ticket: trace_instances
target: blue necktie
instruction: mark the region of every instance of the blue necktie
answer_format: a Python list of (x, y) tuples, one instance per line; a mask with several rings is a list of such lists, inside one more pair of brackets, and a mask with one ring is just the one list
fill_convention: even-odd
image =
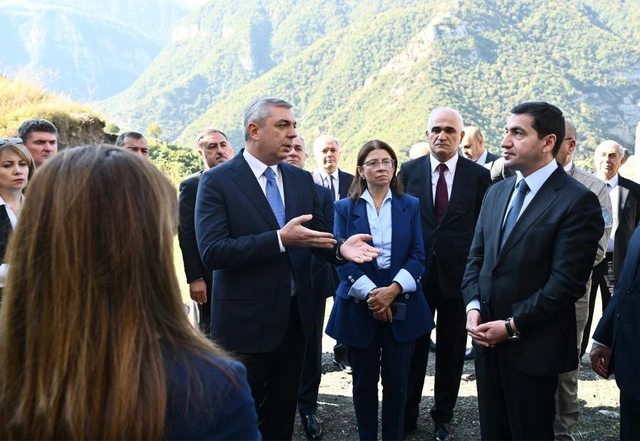
[(501, 248), (505, 243), (517, 220), (523, 205), (524, 200), (527, 194), (530, 190), (525, 180), (523, 178), (516, 187), (517, 192), (504, 224), (502, 235)]
[(285, 225), (285, 210), (276, 181), (275, 173), (271, 167), (267, 167), (264, 173), (263, 173), (267, 180), (266, 187), (266, 197), (278, 222), (279, 226), (282, 227)]

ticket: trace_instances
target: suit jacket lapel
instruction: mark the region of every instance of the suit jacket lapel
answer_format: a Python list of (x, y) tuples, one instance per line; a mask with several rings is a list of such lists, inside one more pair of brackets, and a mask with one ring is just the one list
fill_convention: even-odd
[(469, 180), (465, 174), (469, 168), (470, 162), (464, 158), (459, 157), (456, 167), (456, 171), (454, 176), (451, 193), (447, 210), (442, 219), (442, 223), (448, 217), (449, 213), (454, 210), (461, 197), (464, 193)]
[(427, 202), (420, 205), (426, 209), (422, 214), (428, 224), (436, 228), (438, 224), (437, 223), (433, 201), (432, 182), (431, 160), (430, 162), (431, 155), (426, 155), (423, 163), (424, 167), (423, 172), (419, 174), (421, 181), (417, 187), (423, 189), (423, 194), (420, 195), (419, 199)]
[[(502, 229), (506, 214), (515, 185), (516, 179), (515, 177), (510, 177), (500, 188), (500, 192), (495, 199), (497, 202), (492, 214), (492, 219), (488, 221), (484, 221), (484, 224), (492, 226), (490, 231), (495, 231), (498, 233), (493, 235), (490, 239), (492, 243), (492, 249), (497, 251), (497, 255), (493, 255), (493, 261), (497, 262), (498, 257), (503, 253), (500, 247), (502, 236)], [(496, 230), (495, 226), (499, 226)], [(506, 182), (510, 182), (507, 185)]]
[(557, 190), (564, 186), (564, 181), (566, 174), (562, 168), (558, 167), (542, 186), (522, 213), (515, 224), (500, 253), (500, 258), (515, 245), (525, 233), (551, 205), (553, 205), (558, 197)]
[(267, 222), (271, 228), (278, 230), (280, 227), (262, 189), (249, 165), (242, 154), (238, 154), (229, 161), (233, 176), (233, 181), (246, 197), (256, 208), (259, 213)]
[(619, 205), (618, 218), (619, 220), (622, 216), (623, 211), (625, 207), (629, 193), (629, 189), (621, 185), (620, 178), (619, 179), (619, 185), (618, 183), (619, 191)]
[(404, 256), (406, 253), (406, 248), (401, 245), (407, 242), (404, 239), (410, 231), (409, 228), (411, 221), (411, 214), (404, 211), (407, 205), (405, 200), (394, 196), (392, 199), (391, 212), (392, 210), (392, 232), (391, 265), (391, 274), (394, 275), (402, 268), (399, 266), (403, 263), (398, 256)]
[[(355, 205), (352, 212), (353, 222), (355, 229), (358, 233), (371, 234), (371, 232), (366, 209), (366, 201), (360, 199)], [(367, 272), (366, 267), (370, 271), (377, 275), (378, 271), (376, 260), (374, 258), (371, 262), (367, 262), (359, 264), (363, 269), (365, 273)]]
[(288, 166), (283, 163), (278, 166), (282, 177), (285, 205), (285, 217), (287, 222), (293, 218), (298, 211), (297, 206), (297, 194), (296, 189), (299, 184), (296, 176), (288, 170)]
[(339, 183), (338, 194), (339, 192), (339, 199), (347, 198), (352, 181), (350, 177), (344, 172), (338, 169)]

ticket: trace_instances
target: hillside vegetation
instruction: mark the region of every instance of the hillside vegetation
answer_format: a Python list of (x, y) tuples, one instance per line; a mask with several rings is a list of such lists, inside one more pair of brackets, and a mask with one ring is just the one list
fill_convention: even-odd
[(633, 150), (635, 126), (640, 117), (640, 43), (640, 15), (637, 3), (619, 0), (551, 1), (468, 0), (455, 2), (378, 0), (373, 2), (351, 0), (245, 1), (230, 5), (221, 0), (213, 0), (181, 21), (179, 27), (193, 30), (190, 38), (169, 44), (131, 88), (101, 104), (114, 120), (144, 126), (157, 121), (169, 139), (177, 138), (180, 144), (191, 144), (195, 134), (205, 126), (217, 126), (228, 132), (235, 147), (242, 145), (242, 108), (253, 98), (274, 94), (293, 102), (302, 133), (308, 140), (324, 132), (332, 133), (344, 144), (346, 164), (353, 163), (355, 152), (367, 139), (382, 138), (404, 153), (411, 144), (423, 138), (429, 109), (443, 104), (460, 108), (466, 123), (477, 125), (483, 130), (490, 150), (497, 151), (510, 107), (524, 100), (547, 100), (558, 105), (574, 120), (579, 132), (578, 160), (586, 161), (594, 147), (604, 138), (614, 138)]

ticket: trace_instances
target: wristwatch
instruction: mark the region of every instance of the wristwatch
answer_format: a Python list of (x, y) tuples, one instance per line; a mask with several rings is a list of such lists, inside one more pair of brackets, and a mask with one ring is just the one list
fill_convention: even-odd
[(520, 335), (514, 331), (512, 326), (511, 325), (512, 317), (509, 318), (505, 320), (505, 324), (508, 335), (508, 340), (512, 341), (516, 341), (520, 339)]

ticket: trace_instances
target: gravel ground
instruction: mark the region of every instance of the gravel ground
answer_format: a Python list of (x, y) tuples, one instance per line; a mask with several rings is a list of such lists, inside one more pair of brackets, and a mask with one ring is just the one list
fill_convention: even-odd
[[(591, 368), (587, 353), (582, 359), (579, 377), (579, 400), (581, 415), (573, 436), (578, 441), (593, 441), (618, 440), (619, 428), (619, 391), (613, 379), (604, 380), (596, 375)], [(325, 335), (323, 342), (323, 374), (320, 388), (318, 415), (323, 427), (323, 440), (328, 441), (358, 440), (352, 397), (351, 376), (340, 371), (332, 364), (334, 340)], [(477, 393), (473, 361), (466, 361), (464, 367), (463, 378), (453, 420), (451, 424), (453, 439), (458, 440), (480, 440), (480, 434), (477, 401)], [(433, 439), (433, 425), (429, 416), (429, 410), (433, 403), (434, 365), (435, 354), (430, 354), (428, 369), (423, 391), (417, 430), (408, 437), (408, 441)], [(307, 440), (297, 417), (294, 439)], [(595, 307), (594, 327), (598, 321), (601, 309), (598, 301)], [(331, 307), (330, 299), (327, 304), (327, 317)], [(381, 401), (381, 385), (379, 385), (379, 398)]]

